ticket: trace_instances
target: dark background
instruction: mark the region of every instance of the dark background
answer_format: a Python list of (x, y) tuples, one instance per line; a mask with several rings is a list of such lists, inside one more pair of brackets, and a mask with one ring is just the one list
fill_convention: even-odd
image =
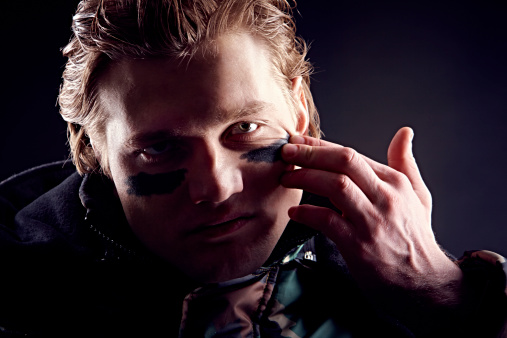
[[(414, 153), (434, 199), (433, 226), (440, 243), (454, 254), (459, 255), (466, 249), (489, 249), (507, 255), (507, 227), (505, 217), (507, 209), (507, 178), (505, 174), (507, 142), (507, 47), (507, 8), (499, 2), (480, 1), (473, 5), (469, 2), (403, 2), (300, 0), (296, 20), (300, 34), (311, 44), (310, 57), (317, 71), (313, 77), (313, 91), (327, 139), (353, 148), (385, 164), (387, 147), (397, 129), (408, 124), (415, 130)], [(0, 11), (2, 51), (1, 55), (2, 75), (0, 135), (0, 180), (35, 165), (67, 158), (65, 123), (59, 117), (56, 102), (61, 74), (65, 62), (60, 51), (69, 39), (72, 14), (77, 4), (75, 0), (30, 1), (8, 1)]]

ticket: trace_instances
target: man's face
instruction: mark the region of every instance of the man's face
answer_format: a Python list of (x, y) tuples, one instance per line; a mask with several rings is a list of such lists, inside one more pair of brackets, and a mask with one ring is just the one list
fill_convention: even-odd
[(198, 52), (190, 62), (167, 59), (132, 60), (113, 63), (99, 83), (100, 100), (109, 117), (106, 126), (106, 146), (111, 174), (128, 221), (133, 231), (148, 248), (193, 278), (208, 282), (227, 280), (251, 273), (266, 261), (288, 222), (287, 210), (300, 202), (301, 192), (280, 187), (279, 180), (282, 173), (293, 168), (280, 160), (275, 150), (286, 142), (288, 135), (304, 133), (308, 121), (304, 105), (300, 103), (297, 114), (288, 102), (276, 80), (264, 46), (248, 34), (223, 35), (216, 40), (217, 53)]

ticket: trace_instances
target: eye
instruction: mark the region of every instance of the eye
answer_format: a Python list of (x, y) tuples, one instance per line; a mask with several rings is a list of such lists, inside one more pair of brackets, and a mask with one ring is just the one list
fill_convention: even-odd
[(234, 134), (250, 133), (256, 130), (259, 126), (258, 124), (250, 122), (240, 122), (232, 129), (231, 133)]
[(141, 151), (144, 153), (151, 156), (154, 156), (162, 154), (170, 150), (171, 146), (169, 142), (160, 142), (150, 147), (145, 148)]

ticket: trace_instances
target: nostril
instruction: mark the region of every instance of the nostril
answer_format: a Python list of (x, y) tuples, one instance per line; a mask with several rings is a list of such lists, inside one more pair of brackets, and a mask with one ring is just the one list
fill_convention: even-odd
[(217, 170), (202, 174), (193, 180), (189, 180), (189, 189), (190, 197), (194, 204), (199, 204), (205, 202), (219, 203), (225, 201), (233, 195), (243, 190), (243, 185), (241, 173), (239, 170), (229, 168), (225, 170)]

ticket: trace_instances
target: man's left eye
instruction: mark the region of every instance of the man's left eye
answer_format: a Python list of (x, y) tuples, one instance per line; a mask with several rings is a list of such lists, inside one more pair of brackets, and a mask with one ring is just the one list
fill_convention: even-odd
[(249, 133), (255, 131), (259, 126), (258, 124), (250, 122), (241, 122), (234, 127), (231, 132), (233, 134)]

